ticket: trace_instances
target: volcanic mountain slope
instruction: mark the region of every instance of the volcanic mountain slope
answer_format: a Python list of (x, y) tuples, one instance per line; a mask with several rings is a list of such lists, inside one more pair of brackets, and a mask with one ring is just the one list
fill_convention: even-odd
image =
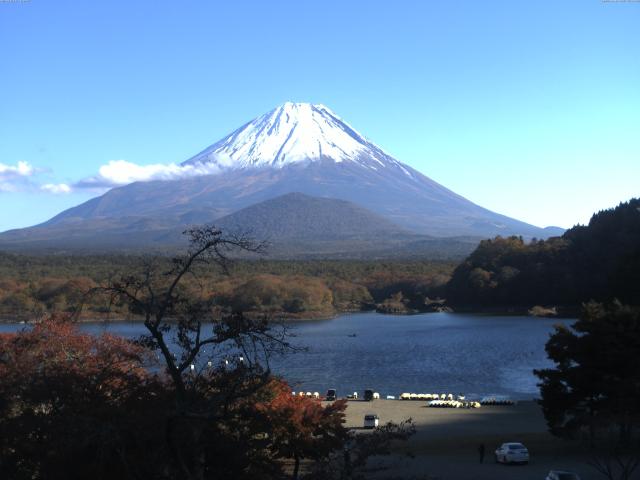
[[(348, 201), (315, 197), (297, 193), (291, 193), (255, 204), (216, 220), (215, 225), (230, 234), (241, 234), (267, 244), (266, 258), (362, 258), (423, 257), (448, 259), (463, 258), (476, 247), (479, 238), (438, 238), (415, 234), (395, 225), (383, 217)], [(155, 252), (168, 252), (186, 246), (186, 238), (183, 234), (185, 216), (151, 220), (143, 217), (106, 218), (56, 224), (45, 227), (33, 227), (26, 235), (24, 229), (5, 233), (3, 245), (6, 249), (19, 250), (93, 253), (111, 249), (117, 243), (122, 251), (134, 253), (142, 249)]]
[(415, 234), (395, 225), (383, 217), (347, 201), (314, 197), (298, 193), (291, 193), (252, 205), (216, 221), (216, 225), (227, 232), (249, 234), (252, 238), (266, 240), (270, 257), (307, 258), (327, 257), (334, 258), (376, 258), (427, 256), (433, 258), (462, 258), (477, 245), (478, 238), (448, 238), (444, 239)]
[(252, 205), (217, 220), (216, 225), (226, 231), (239, 232), (249, 232), (256, 238), (279, 241), (292, 239), (310, 241), (318, 240), (373, 239), (413, 236), (414, 234), (395, 225), (383, 217), (347, 201), (314, 197), (295, 192)]
[[(137, 236), (148, 237), (149, 232), (172, 221), (172, 227), (211, 222), (241, 209), (288, 193), (297, 192), (313, 196), (350, 201), (411, 232), (441, 237), (515, 235), (544, 238), (563, 230), (542, 229), (487, 210), (469, 201), (395, 159), (365, 138), (325, 106), (307, 104), (287, 103), (248, 123), (183, 163), (187, 165), (205, 166), (204, 170), (215, 174), (164, 181), (140, 182), (113, 189), (76, 207), (67, 210), (37, 227), (10, 232), (13, 240), (18, 236), (26, 240), (35, 234), (43, 240), (50, 233), (68, 227), (89, 234), (94, 227), (99, 229), (94, 235), (108, 238), (112, 230), (128, 230), (130, 240)], [(7, 233), (0, 236), (0, 247), (7, 238)], [(302, 234), (305, 227), (297, 230)]]

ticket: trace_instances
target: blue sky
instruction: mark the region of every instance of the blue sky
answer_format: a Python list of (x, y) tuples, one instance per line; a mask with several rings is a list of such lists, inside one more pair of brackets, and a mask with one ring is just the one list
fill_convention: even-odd
[(19, 0), (0, 4), (0, 231), (38, 223), (99, 193), (85, 186), (112, 162), (128, 167), (181, 162), (249, 120), (288, 100), (325, 104), (390, 154), (482, 206), (534, 224), (567, 226), (587, 222), (592, 213), (640, 194), (640, 2), (585, 1), (502, 1), (412, 2), (400, 1), (302, 2), (110, 1), (98, 2)]

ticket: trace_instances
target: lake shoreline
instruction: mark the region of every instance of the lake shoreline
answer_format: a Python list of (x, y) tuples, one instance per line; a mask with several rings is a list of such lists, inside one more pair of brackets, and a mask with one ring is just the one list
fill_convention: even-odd
[[(245, 315), (250, 318), (264, 318), (265, 315), (270, 319), (287, 323), (294, 322), (332, 320), (344, 315), (374, 313), (390, 317), (401, 316), (413, 316), (437, 313), (443, 313), (437, 310), (429, 309), (413, 311), (386, 311), (372, 308), (364, 310), (340, 310), (332, 312), (307, 312), (303, 315), (286, 312), (269, 313), (250, 312)], [(532, 307), (494, 307), (490, 308), (484, 307), (466, 307), (452, 307), (452, 310), (444, 313), (455, 313), (483, 316), (507, 316), (570, 319), (577, 318), (581, 308), (568, 306), (557, 307), (558, 313), (554, 315), (542, 316), (531, 315), (529, 312)], [(75, 322), (80, 323), (144, 322), (143, 317), (133, 317), (119, 316), (115, 317), (99, 316), (86, 316), (82, 315)], [(30, 324), (37, 323), (39, 319), (26, 317), (18, 315), (2, 315), (0, 319), (0, 324)]]
[[(308, 321), (331, 320), (343, 315), (355, 313), (369, 313), (374, 311), (358, 311), (338, 312), (331, 314), (320, 314), (312, 316), (302, 317), (278, 314), (272, 316), (270, 320), (286, 322), (299, 322)], [(72, 321), (79, 324), (104, 323), (118, 323), (131, 322), (143, 324), (145, 320), (141, 317), (128, 317), (124, 316), (112, 317), (93, 317), (83, 316)], [(29, 325), (37, 323), (47, 317), (37, 318), (27, 318), (19, 316), (4, 316), (0, 318), (0, 324), (8, 325), (17, 324)], [(247, 315), (248, 317), (256, 319), (263, 318), (261, 315)], [(170, 323), (178, 323), (173, 318), (165, 320)]]

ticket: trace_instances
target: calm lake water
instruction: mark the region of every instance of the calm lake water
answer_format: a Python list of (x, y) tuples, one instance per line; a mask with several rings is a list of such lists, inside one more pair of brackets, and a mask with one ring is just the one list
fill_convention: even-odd
[[(573, 320), (544, 319), (531, 317), (438, 313), (403, 316), (385, 315), (374, 313), (345, 314), (330, 320), (295, 322), (288, 326), (295, 337), (291, 339), (295, 345), (307, 347), (306, 351), (272, 359), (272, 369), (286, 378), (295, 390), (326, 392), (327, 388), (336, 388), (341, 396), (370, 387), (384, 395), (397, 395), (402, 392), (435, 393), (447, 392), (474, 395), (503, 394), (520, 399), (529, 399), (537, 396), (537, 380), (531, 370), (550, 365), (543, 348), (555, 323), (571, 324)], [(143, 324), (131, 322), (83, 323), (81, 329), (94, 333), (106, 331), (131, 338), (144, 334)], [(0, 331), (16, 331), (24, 326), (14, 324), (0, 324)]]

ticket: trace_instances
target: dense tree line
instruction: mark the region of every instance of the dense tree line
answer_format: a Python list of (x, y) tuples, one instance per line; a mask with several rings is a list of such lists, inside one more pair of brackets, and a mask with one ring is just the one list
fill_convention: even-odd
[[(233, 276), (245, 276), (253, 274), (292, 275), (350, 278), (356, 281), (377, 274), (388, 274), (395, 277), (403, 275), (412, 276), (436, 273), (449, 273), (457, 263), (451, 262), (427, 260), (270, 260), (260, 258), (256, 260), (235, 259), (228, 272)], [(86, 277), (97, 280), (128, 271), (131, 267), (142, 263), (148, 256), (131, 254), (73, 255), (52, 254), (48, 255), (25, 255), (9, 253), (0, 251), (0, 278), (8, 278), (28, 281), (43, 277), (66, 278)], [(160, 264), (171, 265), (171, 256), (154, 256), (154, 260)], [(217, 269), (209, 268), (208, 275), (218, 278), (223, 276)]]
[(569, 230), (561, 237), (526, 242), (520, 237), (498, 238), (483, 241), (471, 255), (455, 269), (446, 290), (446, 296), (449, 302), (456, 306), (487, 307), (512, 306), (528, 308), (535, 305), (554, 305), (575, 307), (589, 300), (610, 301), (616, 298), (624, 303), (640, 305), (640, 199), (633, 199), (614, 208), (594, 214), (587, 226), (576, 226)]
[[(222, 307), (256, 313), (285, 314), (302, 317), (329, 316), (337, 312), (373, 309), (400, 294), (405, 299), (401, 311), (417, 311), (424, 309), (426, 297), (436, 295), (448, 279), (454, 265), (447, 263), (422, 261), (408, 262), (314, 261), (245, 261), (234, 261), (227, 276), (207, 266), (200, 266), (205, 274), (197, 285), (187, 278), (184, 288), (202, 288)], [(113, 317), (126, 314), (123, 305), (106, 296), (94, 295), (86, 298), (85, 293), (133, 267), (142, 266), (149, 259), (133, 256), (27, 256), (0, 254), (0, 317), (28, 319), (56, 312), (73, 313), (79, 305), (83, 305), (83, 316), (98, 319), (108, 313)], [(154, 261), (158, 268), (171, 269), (171, 263), (167, 257), (155, 257)]]

